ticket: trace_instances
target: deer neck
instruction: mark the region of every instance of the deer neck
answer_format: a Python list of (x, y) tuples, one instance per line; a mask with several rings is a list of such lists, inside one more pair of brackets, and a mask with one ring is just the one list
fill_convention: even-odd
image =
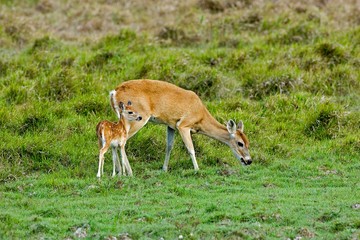
[(124, 116), (122, 114), (117, 124), (118, 129), (119, 128), (125, 129), (125, 130), (128, 134), (130, 127), (130, 123), (129, 125), (127, 121), (126, 121)]
[(207, 110), (206, 113), (200, 126), (200, 130), (199, 133), (203, 134), (212, 138), (220, 141), (226, 144), (229, 144), (230, 136), (228, 131), (226, 127), (218, 122)]

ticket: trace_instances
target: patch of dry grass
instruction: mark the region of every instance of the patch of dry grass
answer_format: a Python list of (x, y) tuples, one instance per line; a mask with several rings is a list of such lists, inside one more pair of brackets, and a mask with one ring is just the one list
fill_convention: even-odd
[(332, 28), (344, 28), (360, 25), (360, 2), (355, 0), (344, 1), (340, 0), (330, 1), (323, 0), (309, 1), (270, 1), (258, 0), (254, 1), (242, 0), (228, 0), (224, 1), (214, 0), (168, 0), (164, 1), (156, 0), (147, 1), (143, 0), (125, 1), (127, 0), (75, 1), (38, 0), (30, 1), (12, 1), (0, 0), (0, 44), (4, 47), (23, 46), (34, 39), (47, 35), (68, 41), (94, 41), (107, 35), (117, 33), (124, 28), (129, 28), (137, 32), (145, 32), (152, 36), (162, 38), (164, 31), (171, 29), (173, 36), (181, 36), (187, 40), (207, 41), (213, 26), (224, 24), (224, 20), (228, 18), (241, 19), (235, 24), (248, 25), (254, 15), (260, 21), (265, 18), (270, 20), (282, 15), (288, 21), (299, 16), (317, 20)]

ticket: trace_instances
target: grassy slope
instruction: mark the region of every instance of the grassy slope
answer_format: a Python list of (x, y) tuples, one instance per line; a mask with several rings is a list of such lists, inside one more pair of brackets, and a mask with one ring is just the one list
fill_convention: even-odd
[[(360, 197), (358, 178), (360, 166), (360, 120), (359, 33), (357, 8), (352, 4), (344, 6), (337, 3), (306, 5), (298, 4), (292, 8), (285, 4), (252, 3), (229, 1), (224, 4), (212, 1), (185, 1), (174, 5), (173, 16), (161, 15), (161, 9), (171, 9), (172, 4), (164, 4), (156, 17), (151, 17), (155, 8), (143, 9), (140, 1), (134, 1), (133, 8), (144, 14), (139, 15), (119, 11), (119, 16), (112, 16), (109, 26), (101, 23), (97, 29), (72, 31), (74, 26), (96, 20), (94, 12), (101, 16), (109, 8), (108, 3), (86, 3), (82, 16), (76, 6), (66, 15), (60, 14), (69, 7), (50, 1), (21, 3), (3, 1), (1, 12), (9, 21), (0, 20), (4, 23), (0, 29), (1, 52), (0, 67), (0, 128), (3, 139), (0, 145), (0, 238), (72, 237), (77, 228), (83, 226), (90, 239), (129, 233), (132, 238), (176, 238), (180, 235), (196, 238), (293, 238), (300, 236), (307, 238), (359, 238), (359, 210), (354, 207)], [(191, 162), (178, 135), (172, 155), (169, 174), (160, 172), (165, 150), (165, 130), (164, 126), (148, 125), (128, 142), (127, 152), (135, 174), (135, 178), (95, 179), (98, 155), (94, 128), (100, 119), (116, 119), (108, 104), (108, 91), (124, 80), (138, 78), (162, 79), (197, 92), (217, 119), (222, 123), (230, 118), (244, 120), (246, 132), (250, 139), (254, 165), (247, 168), (240, 167), (226, 146), (202, 136), (193, 135), (201, 172), (193, 174)], [(140, 26), (140, 33), (127, 29), (119, 31), (118, 26), (132, 27), (132, 22)], [(158, 25), (162, 17), (168, 20), (165, 25)], [(104, 170), (110, 174), (110, 165), (108, 160)], [(134, 18), (122, 19), (127, 13)], [(33, 25), (36, 31), (25, 31)], [(49, 24), (44, 23), (43, 18), (48, 18)], [(17, 18), (15, 12), (25, 17)]]

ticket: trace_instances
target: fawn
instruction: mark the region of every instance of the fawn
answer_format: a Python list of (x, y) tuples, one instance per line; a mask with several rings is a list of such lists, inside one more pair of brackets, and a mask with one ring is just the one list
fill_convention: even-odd
[[(100, 149), (99, 158), (99, 166), (97, 176), (99, 179), (103, 173), (104, 159), (104, 155), (111, 145), (112, 149), (113, 167), (113, 178), (116, 174), (116, 162), (118, 165), (119, 175), (121, 175), (121, 170), (123, 175), (125, 175), (125, 167), (128, 175), (132, 176), (132, 170), (125, 152), (125, 145), (128, 138), (128, 134), (130, 127), (129, 122), (136, 121), (141, 121), (142, 117), (138, 113), (134, 111), (131, 105), (131, 101), (128, 101), (128, 104), (125, 106), (123, 102), (119, 102), (120, 112), (119, 111), (120, 117), (119, 121), (115, 123), (105, 120), (98, 123), (96, 129), (97, 136)], [(121, 150), (121, 158), (122, 168), (121, 168), (117, 151), (118, 146)]]

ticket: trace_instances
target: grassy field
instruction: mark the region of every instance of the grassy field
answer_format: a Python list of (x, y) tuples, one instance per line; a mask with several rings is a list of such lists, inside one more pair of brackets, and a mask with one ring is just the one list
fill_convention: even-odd
[[(0, 239), (300, 239), (360, 239), (360, 7), (358, 1), (279, 1), (215, 0), (153, 1), (149, 4), (143, 0), (127, 1), (63, 1), (45, 0), (18, 1), (0, 0), (0, 152)], [(194, 172), (191, 160), (180, 137), (176, 136), (168, 173), (161, 171), (165, 153), (166, 128), (162, 125), (148, 125), (127, 142), (127, 152), (135, 177), (111, 177), (111, 154), (106, 156), (104, 178), (97, 180), (98, 149), (95, 128), (100, 119), (117, 120), (108, 102), (108, 92), (124, 81), (139, 78), (160, 79), (194, 91), (199, 95), (215, 118), (223, 124), (230, 119), (243, 120), (254, 163), (247, 167), (241, 166), (227, 146), (201, 135), (193, 135), (200, 172)]]

